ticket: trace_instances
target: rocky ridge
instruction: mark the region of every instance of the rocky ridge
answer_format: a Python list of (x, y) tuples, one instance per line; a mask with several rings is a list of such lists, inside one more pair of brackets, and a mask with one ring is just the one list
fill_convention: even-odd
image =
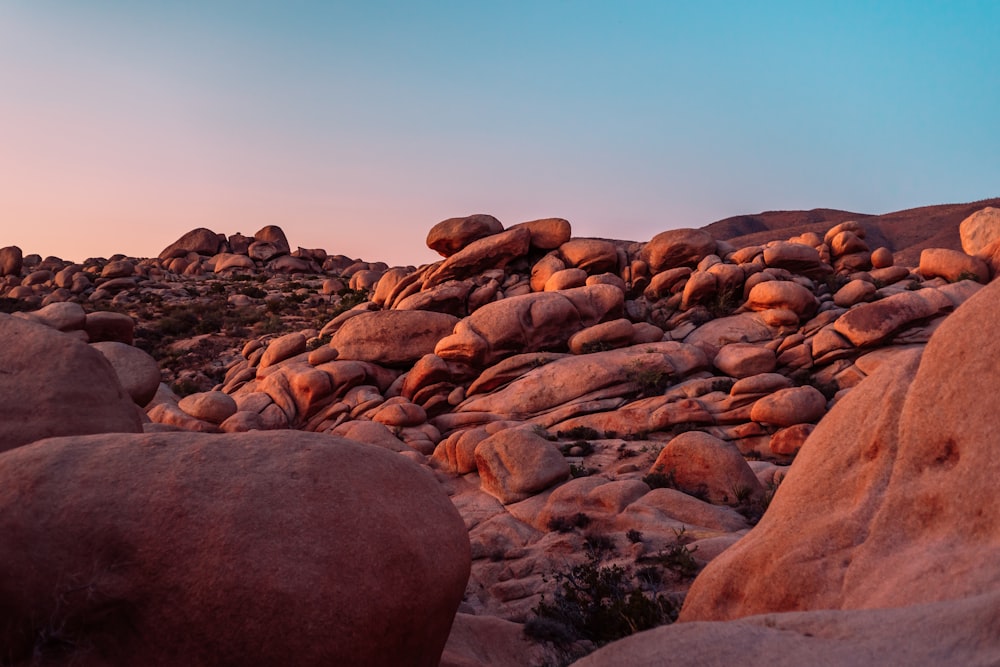
[[(58, 375), (59, 387), (110, 369), (128, 406), (113, 417), (150, 437), (177, 431), (211, 434), (291, 430), (335, 436), (398, 453), (434, 476), (461, 516), (471, 545), (471, 572), (443, 664), (488, 664), (481, 647), (519, 634), (525, 622), (534, 642), (501, 659), (513, 664), (569, 659), (606, 640), (566, 634), (565, 619), (539, 622), (538, 611), (558, 600), (571, 567), (622, 573), (621, 581), (662, 606), (658, 623), (672, 618), (696, 572), (743, 537), (760, 518), (800, 449), (828, 413), (870, 376), (909, 366), (951, 314), (992, 279), (1000, 265), (1000, 224), (988, 206), (961, 222), (962, 249), (925, 247), (916, 266), (900, 265), (891, 247), (871, 246), (865, 220), (840, 220), (829, 228), (737, 247), (701, 229), (669, 230), (643, 243), (572, 237), (569, 221), (547, 218), (506, 227), (486, 214), (448, 220), (431, 228), (427, 243), (443, 260), (421, 267), (392, 267), (290, 246), (281, 229), (267, 226), (252, 237), (194, 229), (154, 258), (100, 257), (79, 264), (0, 248), (0, 303), (15, 316), (0, 318), (7, 339), (29, 339), (17, 327), (32, 327), (80, 347), (74, 358), (100, 353), (102, 370)], [(102, 432), (81, 421), (56, 434), (14, 424), (1, 445), (0, 473), (38, 438)], [(45, 407), (47, 394), (40, 388), (4, 403), (21, 407), (26, 397)]]

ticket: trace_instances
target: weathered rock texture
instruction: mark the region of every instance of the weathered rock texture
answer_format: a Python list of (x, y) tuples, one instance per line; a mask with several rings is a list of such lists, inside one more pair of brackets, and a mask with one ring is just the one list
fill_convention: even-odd
[(112, 435), (51, 439), (0, 455), (0, 639), (5, 659), (22, 665), (41, 655), (52, 665), (402, 665), (437, 665), (469, 573), (469, 545), (461, 518), (428, 472), (394, 454), (339, 438), (302, 433), (199, 436), (190, 434)]

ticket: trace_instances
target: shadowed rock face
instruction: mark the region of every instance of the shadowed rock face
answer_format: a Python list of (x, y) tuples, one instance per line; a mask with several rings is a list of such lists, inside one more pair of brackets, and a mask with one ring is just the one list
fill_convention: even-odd
[(437, 665), (469, 574), (469, 542), (460, 516), (429, 473), (395, 453), (330, 436), (287, 432), (228, 435), (105, 435), (45, 440), (0, 456), (0, 563), (0, 640), (5, 660), (27, 665), (33, 655), (45, 655), (50, 665), (385, 665)]
[(109, 431), (140, 432), (141, 426), (136, 408), (131, 398), (122, 387), (113, 368), (101, 353), (80, 341), (46, 326), (7, 315), (0, 315), (0, 413), (0, 451), (15, 448), (42, 438), (54, 436), (100, 433)]

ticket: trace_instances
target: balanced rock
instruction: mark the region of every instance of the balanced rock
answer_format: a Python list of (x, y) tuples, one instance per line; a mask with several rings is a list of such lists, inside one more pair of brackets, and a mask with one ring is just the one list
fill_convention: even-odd
[(212, 435), (179, 434), (109, 435), (52, 439), (0, 455), (0, 564), (0, 598), (5, 606), (0, 638), (6, 660), (27, 665), (54, 628), (58, 628), (61, 664), (92, 664), (93, 656), (102, 656), (101, 664), (162, 666), (185, 665), (437, 665), (466, 585), (470, 564), (469, 540), (461, 517), (430, 474), (400, 455), (331, 436), (297, 432)]
[(111, 432), (141, 432), (141, 425), (133, 400), (120, 384), (112, 367), (104, 356), (89, 345), (46, 326), (7, 315), (0, 316), (0, 367), (0, 451), (11, 449), (46, 437)]
[(198, 228), (186, 233), (179, 239), (165, 248), (158, 256), (160, 260), (167, 260), (175, 258), (184, 257), (190, 253), (196, 253), (200, 255), (212, 256), (218, 253), (221, 243), (219, 235), (206, 228)]
[(714, 238), (707, 231), (695, 229), (676, 229), (659, 233), (644, 245), (641, 254), (642, 260), (646, 262), (653, 274), (669, 269), (682, 266), (694, 267), (706, 256), (715, 252), (717, 244)]
[(485, 214), (476, 214), (465, 217), (453, 218), (442, 221), (433, 226), (427, 235), (426, 242), (428, 247), (446, 258), (453, 255), (475, 241), (503, 231), (503, 225), (493, 216)]

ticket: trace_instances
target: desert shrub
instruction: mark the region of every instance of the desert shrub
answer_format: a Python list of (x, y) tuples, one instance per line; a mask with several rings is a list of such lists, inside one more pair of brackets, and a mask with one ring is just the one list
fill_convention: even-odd
[(626, 538), (633, 544), (642, 542), (643, 538), (642, 532), (636, 529), (629, 529), (626, 533)]
[(7, 297), (0, 297), (0, 313), (9, 313), (34, 310), (34, 308), (27, 302), (19, 299)]
[(253, 298), (264, 298), (267, 294), (267, 292), (258, 286), (254, 285), (246, 285), (239, 288), (238, 293)]
[(720, 290), (718, 290), (708, 302), (704, 304), (710, 314), (715, 318), (725, 317), (729, 315), (743, 304), (743, 292), (742, 287), (730, 287)]
[(653, 592), (646, 592), (637, 584), (629, 571), (622, 566), (602, 564), (598, 556), (592, 553), (586, 562), (554, 575), (558, 585), (550, 601), (543, 598), (533, 610), (535, 616), (525, 624), (525, 633), (531, 638), (563, 646), (582, 640), (602, 645), (620, 638), (676, 620), (678, 605), (667, 596)]
[(665, 473), (661, 472), (652, 472), (644, 476), (641, 480), (652, 489), (663, 488), (667, 488), (676, 489), (676, 482), (672, 470)]
[(574, 464), (570, 463), (569, 469), (571, 478), (577, 478), (590, 476), (596, 472), (595, 470), (584, 466)]
[(603, 555), (615, 553), (616, 547), (614, 539), (607, 535), (593, 533), (585, 536), (584, 541), (586, 549), (590, 553), (603, 556)]
[(577, 426), (565, 431), (559, 431), (557, 435), (561, 438), (577, 440), (581, 440), (600, 439), (600, 434), (595, 429), (585, 426)]
[(578, 513), (571, 517), (565, 517), (553, 516), (548, 523), (548, 529), (553, 532), (566, 533), (570, 532), (577, 528), (584, 528), (589, 525), (591, 521), (590, 517), (583, 513)]

